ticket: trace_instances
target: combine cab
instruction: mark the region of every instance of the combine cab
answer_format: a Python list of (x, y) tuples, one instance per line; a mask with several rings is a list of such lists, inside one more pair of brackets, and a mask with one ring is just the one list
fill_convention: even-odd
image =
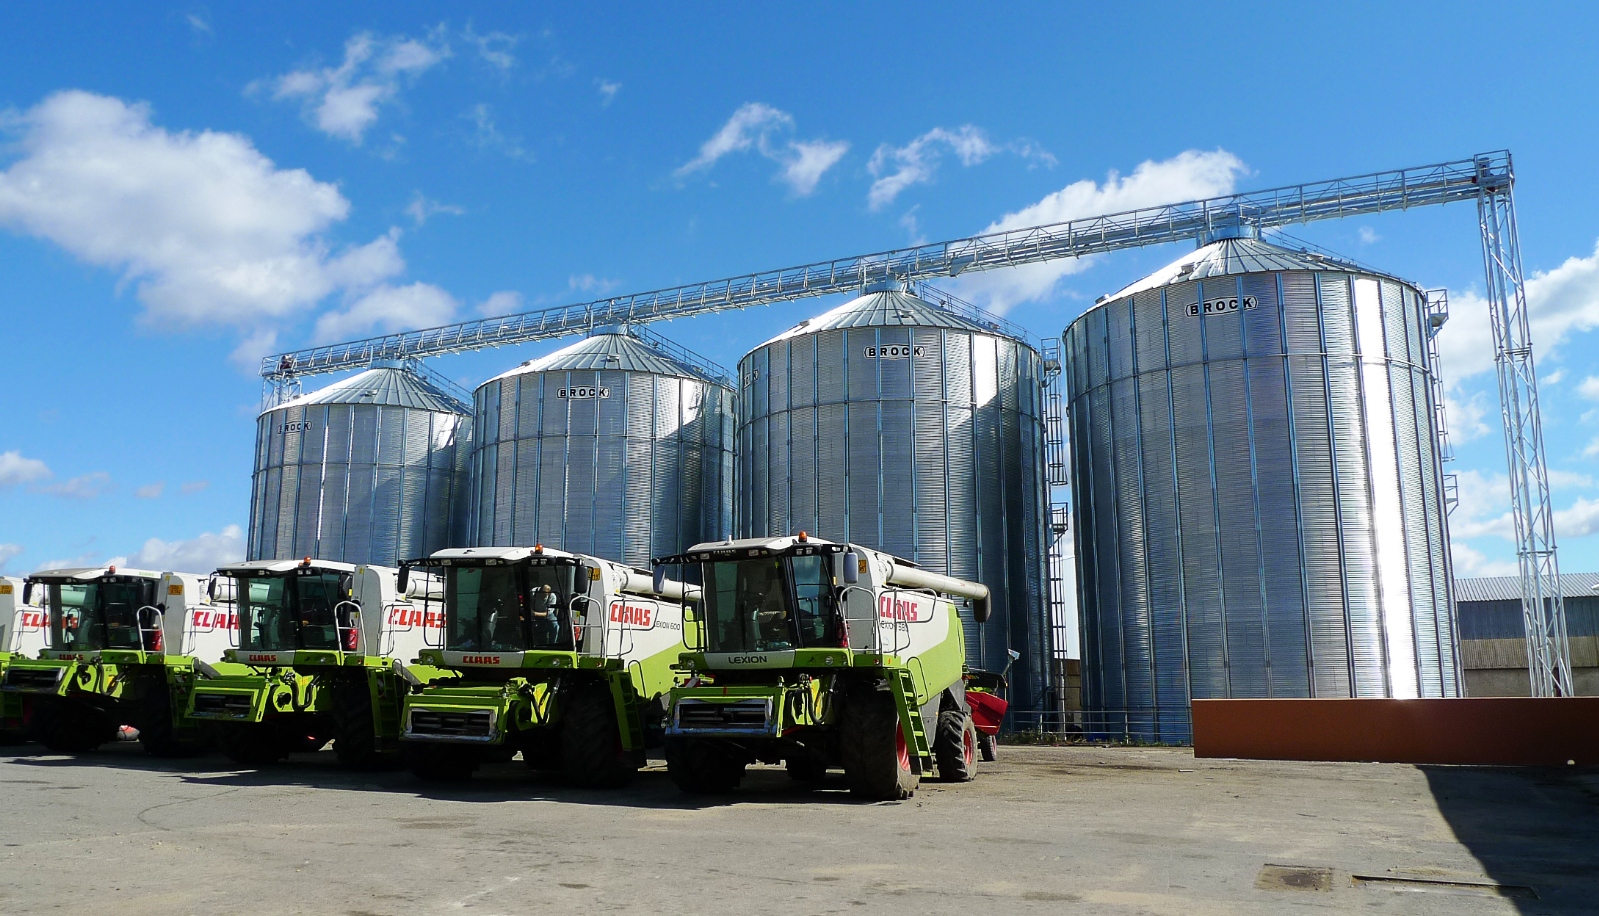
[(670, 565), (695, 565), (703, 571), (703, 637), (681, 660), (690, 680), (672, 691), (665, 749), (671, 777), (683, 790), (697, 794), (734, 790), (749, 762), (785, 763), (792, 778), (803, 783), (818, 783), (830, 767), (842, 767), (853, 793), (871, 799), (902, 799), (912, 795), (921, 777), (935, 771), (946, 781), (971, 780), (986, 742), (973, 711), (992, 729), (1005, 703), (992, 690), (998, 679), (965, 669), (962, 629), (955, 603), (970, 602), (977, 623), (988, 618), (989, 594), (985, 586), (922, 570), (908, 561), (862, 547), (799, 536), (699, 544), (684, 555), (656, 560), (657, 575)]
[(300, 561), (250, 561), (216, 570), (216, 600), (236, 617), (237, 648), (228, 650), (225, 657), (239, 665), (234, 673), (197, 683), (189, 698), (189, 716), (216, 726), (224, 752), (236, 762), (252, 766), (274, 763), (297, 751), (315, 751), (331, 740), (341, 765), (371, 769), (397, 757), (400, 715), (406, 689), (440, 672), (406, 665), (427, 642), (424, 633), (440, 625), (415, 601), (437, 585), (427, 576), (412, 577), (408, 587), (398, 587), (397, 569), (305, 559)]
[(8, 707), (20, 700), (31, 730), (47, 747), (59, 752), (86, 752), (116, 738), (119, 725), (135, 726), (146, 752), (160, 756), (178, 755), (203, 749), (205, 736), (196, 723), (181, 714), (192, 683), (220, 673), (208, 660), (218, 660), (230, 641), (226, 624), (202, 598), (207, 589), (205, 576), (107, 567), (53, 570), (32, 575), (25, 582), (24, 605), (37, 594), (46, 616), (48, 645), (36, 659), (13, 658), (0, 682)]
[(444, 642), (421, 653), (424, 661), (455, 673), (411, 694), (406, 703), (404, 737), (413, 771), (427, 779), (465, 779), (485, 760), (509, 759), (519, 751), (530, 768), (561, 771), (574, 783), (592, 788), (627, 783), (642, 763), (646, 743), (659, 738), (667, 695), (676, 678), (672, 668), (684, 647), (684, 632), (695, 625), (690, 602), (696, 597), (679, 584), (606, 560), (538, 547), (446, 549), (414, 564), (439, 570), (444, 578)]
[[(23, 603), (26, 587), (20, 578), (0, 577), (0, 683), (4, 682), (4, 674), (13, 658), (32, 658), (48, 646), (48, 615), (43, 607)], [(20, 740), (26, 732), (25, 706), (22, 695), (0, 691), (0, 743), (10, 743)]]

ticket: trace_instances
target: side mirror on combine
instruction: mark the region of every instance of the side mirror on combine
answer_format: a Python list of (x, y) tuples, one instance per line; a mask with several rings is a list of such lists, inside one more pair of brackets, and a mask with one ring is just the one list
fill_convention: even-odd
[(654, 567), (652, 585), (653, 591), (657, 594), (663, 593), (666, 581), (666, 569), (664, 565), (658, 565)]
[(22, 603), (25, 605), (31, 605), (32, 603), (31, 598), (35, 583), (31, 581), (25, 582)]
[(842, 554), (843, 570), (843, 580), (848, 585), (858, 584), (859, 578), (859, 556), (853, 551), (849, 551)]
[(403, 564), (398, 568), (397, 579), (397, 594), (404, 595), (407, 589), (409, 581), (410, 570), (409, 566)]

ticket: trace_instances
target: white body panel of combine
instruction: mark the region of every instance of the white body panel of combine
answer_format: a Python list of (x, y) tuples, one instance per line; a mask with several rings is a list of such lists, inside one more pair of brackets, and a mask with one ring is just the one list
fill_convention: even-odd
[[(354, 599), (361, 609), (360, 628), (360, 646), (364, 654), (391, 657), (406, 663), (414, 662), (424, 648), (442, 645), (443, 617), (436, 599), (442, 598), (442, 585), (438, 577), (414, 571), (410, 575), (405, 595), (398, 594), (398, 568), (360, 565), (354, 572)], [(431, 606), (423, 598), (435, 598)]]
[(228, 607), (209, 603), (209, 577), (189, 573), (167, 572), (161, 574), (156, 597), (162, 609), (164, 654), (192, 656), (204, 662), (221, 661), (225, 651), (237, 643), (237, 618)]
[[(906, 658), (920, 657), (951, 637), (950, 616), (957, 612), (951, 600), (930, 590), (905, 588), (887, 583), (897, 566), (892, 556), (851, 544), (849, 548), (857, 558), (859, 577), (857, 583), (845, 587), (845, 613), (852, 650), (886, 654)], [(833, 554), (835, 581), (845, 582), (843, 564), (849, 561), (850, 553)]]
[(41, 605), (27, 605), (22, 602), (25, 592), (23, 579), (12, 577), (0, 577), (0, 650), (33, 658), (43, 649), (48, 648), (49, 631), (47, 610)]

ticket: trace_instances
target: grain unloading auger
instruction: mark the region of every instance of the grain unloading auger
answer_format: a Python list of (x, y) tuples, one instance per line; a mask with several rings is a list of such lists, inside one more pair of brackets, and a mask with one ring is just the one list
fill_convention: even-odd
[(10, 704), (20, 700), (29, 720), (29, 730), (51, 750), (70, 753), (86, 752), (116, 738), (119, 725), (133, 725), (146, 752), (163, 757), (202, 750), (207, 737), (200, 725), (183, 714), (191, 685), (229, 667), (219, 661), (229, 643), (228, 615), (205, 601), (209, 586), (204, 575), (108, 567), (40, 571), (26, 578), (24, 604), (37, 596), (45, 616), (47, 645), (35, 659), (14, 658), (5, 669), (0, 685)]
[(421, 609), (421, 601), (439, 586), (432, 578), (419, 575), (400, 586), (398, 569), (307, 559), (249, 562), (220, 567), (214, 579), (217, 603), (236, 615), (237, 647), (228, 649), (225, 657), (238, 665), (227, 674), (197, 682), (189, 697), (188, 716), (215, 726), (228, 757), (247, 765), (271, 764), (296, 751), (314, 751), (331, 740), (341, 765), (366, 769), (397, 760), (400, 716), (406, 690), (440, 673), (411, 663), (427, 643), (426, 632), (442, 624)]
[(682, 555), (656, 560), (658, 578), (671, 565), (699, 566), (704, 589), (702, 637), (683, 655), (681, 666), (690, 678), (671, 692), (665, 751), (671, 776), (685, 792), (724, 792), (737, 787), (749, 762), (786, 763), (790, 775), (802, 783), (818, 783), (829, 767), (842, 767), (854, 794), (875, 799), (903, 799), (913, 793), (921, 777), (935, 770), (945, 780), (964, 781), (973, 777), (980, 756), (989, 755), (1006, 703), (990, 690), (1000, 678), (966, 669), (962, 627), (955, 601), (970, 602), (973, 619), (981, 625), (989, 616), (989, 591), (985, 586), (924, 570), (905, 560), (859, 546), (810, 538), (803, 532), (798, 536), (703, 543)]
[(409, 565), (437, 569), (443, 579), (443, 642), (422, 652), (422, 663), (450, 670), (454, 674), (412, 691), (406, 700), (404, 738), (413, 771), (427, 779), (467, 778), (482, 761), (508, 760), (519, 751), (529, 767), (561, 772), (574, 784), (592, 787), (618, 786), (630, 780), (644, 760), (645, 746), (658, 742), (685, 632), (696, 627), (693, 605), (698, 590), (601, 558), (538, 547), (446, 549)]

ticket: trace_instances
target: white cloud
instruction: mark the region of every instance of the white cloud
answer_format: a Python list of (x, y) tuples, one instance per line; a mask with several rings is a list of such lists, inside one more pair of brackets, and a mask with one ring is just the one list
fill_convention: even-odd
[(55, 94), (10, 122), (19, 130), (21, 158), (0, 174), (0, 224), (48, 240), (90, 263), (121, 271), (147, 309), (147, 316), (164, 322), (225, 324), (251, 329), (314, 304), (337, 289), (369, 285), (404, 270), (393, 233), (335, 256), (321, 234), (348, 215), (350, 205), (334, 185), (316, 181), (304, 170), (279, 169), (243, 136), (208, 131), (172, 133), (151, 124), (149, 107), (75, 90)]
[(1557, 537), (1570, 538), (1584, 537), (1599, 532), (1599, 500), (1591, 500), (1579, 497), (1572, 506), (1563, 510), (1557, 510), (1554, 514), (1555, 529)]
[(1510, 509), (1509, 479), (1503, 474), (1486, 475), (1476, 470), (1464, 470), (1456, 472), (1459, 502), (1448, 523), (1453, 537), (1470, 538), (1490, 535), (1513, 541), (1515, 537), (1514, 524)]
[(1587, 376), (1578, 387), (1580, 395), (1588, 399), (1599, 401), (1599, 376)]
[(21, 545), (8, 543), (0, 543), (0, 572), (4, 572), (8, 562), (25, 551)]
[(453, 296), (437, 286), (419, 282), (400, 287), (385, 285), (376, 288), (357, 299), (343, 311), (324, 314), (316, 323), (314, 338), (317, 343), (326, 343), (356, 338), (362, 334), (375, 331), (385, 333), (442, 325), (452, 320), (458, 306)]
[(111, 489), (112, 483), (110, 475), (105, 472), (91, 472), (54, 484), (45, 485), (37, 488), (42, 492), (66, 498), (81, 499), (95, 499)]
[(165, 481), (160, 481), (137, 488), (134, 494), (137, 498), (146, 499), (154, 499), (158, 498), (163, 494), (165, 486)]
[(623, 87), (621, 83), (600, 79), (596, 81), (597, 85), (597, 90), (600, 94), (602, 107), (608, 107), (614, 100), (617, 95)]
[[(1247, 172), (1245, 164), (1234, 154), (1220, 149), (1212, 151), (1189, 150), (1167, 160), (1142, 162), (1125, 178), (1113, 171), (1101, 185), (1087, 179), (1077, 181), (1031, 205), (1003, 216), (983, 230), (984, 234), (1233, 193), (1236, 181)], [(1088, 268), (1091, 258), (1057, 260), (961, 277), (951, 284), (952, 291), (1000, 314), (1021, 302), (1039, 300), (1054, 293), (1061, 278)]]
[(400, 37), (376, 37), (367, 32), (354, 35), (345, 44), (343, 61), (338, 67), (295, 70), (277, 78), (252, 84), (253, 90), (269, 85), (275, 99), (298, 99), (304, 102), (307, 116), (321, 132), (360, 145), (365, 133), (379, 117), (379, 106), (394, 101), (405, 79), (413, 79), (452, 55), (449, 46), (437, 31), (422, 40)]
[(503, 72), (509, 71), (516, 64), (516, 57), (511, 53), (522, 37), (502, 32), (476, 33), (470, 21), (461, 33), (462, 39), (476, 48), (478, 59)]
[(46, 463), (40, 460), (24, 457), (17, 449), (0, 453), (0, 489), (7, 488), (48, 478), (53, 474)]
[(532, 157), (526, 151), (519, 140), (507, 136), (500, 131), (494, 119), (491, 107), (486, 103), (478, 103), (461, 116), (474, 124), (473, 142), (482, 149), (499, 151), (512, 158), (531, 161)]
[(1585, 489), (1594, 486), (1594, 478), (1588, 474), (1567, 471), (1555, 468), (1551, 468), (1546, 472), (1552, 489)]
[(476, 307), (476, 312), (485, 317), (497, 317), (522, 311), (524, 302), (522, 294), (515, 291), (499, 291), (492, 294)]
[[(106, 565), (100, 562), (101, 553), (95, 552), (88, 552), (74, 557), (50, 559), (40, 564), (35, 568), (35, 572), (57, 569), (94, 567)], [(115, 565), (125, 565), (125, 558), (117, 557), (112, 559), (119, 562)]]
[(807, 196), (813, 193), (824, 174), (841, 160), (851, 146), (847, 141), (807, 140), (788, 139), (778, 142), (774, 135), (793, 131), (796, 124), (791, 114), (762, 103), (752, 102), (742, 105), (717, 132), (702, 145), (698, 156), (675, 171), (674, 175), (681, 179), (695, 172), (707, 170), (726, 155), (754, 150), (780, 166), (775, 178), (785, 183), (796, 196)]
[(1519, 567), (1514, 560), (1491, 560), (1484, 554), (1463, 543), (1451, 542), (1451, 553), (1454, 575), (1458, 578), (1464, 578), (1519, 575)]
[(180, 493), (186, 495), (202, 491), (210, 486), (210, 480), (198, 480), (185, 482), (180, 485)]
[(1491, 409), (1486, 392), (1477, 391), (1465, 396), (1457, 387), (1446, 387), (1444, 396), (1446, 421), (1450, 438), (1454, 443), (1466, 443), (1488, 434), (1493, 430), (1486, 421)]
[[(1593, 255), (1585, 258), (1572, 257), (1553, 270), (1536, 272), (1526, 282), (1527, 307), (1531, 334), (1538, 360), (1555, 357), (1559, 347), (1571, 334), (1599, 327), (1599, 243)], [(1450, 293), (1451, 317), (1438, 335), (1444, 380), (1453, 385), (1494, 368), (1493, 340), (1487, 301), (1475, 292)]]
[(464, 215), (466, 211), (462, 206), (443, 203), (429, 199), (419, 192), (415, 192), (412, 200), (406, 209), (406, 213), (411, 216), (416, 226), (420, 227), (432, 216), (437, 214), (458, 215)]
[(1587, 444), (1582, 453), (1584, 457), (1594, 458), (1599, 456), (1599, 437), (1596, 437)]
[(1557, 369), (1542, 379), (1542, 383), (1551, 386), (1558, 384), (1563, 380), (1565, 373), (1564, 369)]
[(125, 559), (127, 565), (133, 568), (208, 574), (220, 566), (242, 560), (246, 551), (241, 526), (231, 524), (218, 533), (207, 532), (188, 540), (166, 541), (156, 538), (149, 538), (138, 551)]
[(204, 16), (199, 13), (192, 12), (185, 15), (185, 20), (187, 24), (196, 35), (210, 36), (213, 32), (213, 28)]
[(1358, 229), (1358, 238), (1361, 244), (1366, 245), (1374, 244), (1382, 238), (1375, 230), (1368, 226), (1360, 226)]
[(952, 152), (963, 166), (973, 166), (999, 153), (1008, 151), (1047, 165), (1055, 165), (1055, 157), (1032, 142), (1024, 140), (1005, 145), (994, 144), (980, 128), (967, 124), (952, 131), (938, 126), (901, 147), (883, 144), (878, 147), (867, 166), (875, 179), (868, 193), (868, 207), (875, 211), (891, 203), (899, 194), (912, 185), (929, 182), (935, 176), (945, 150)]
[(602, 296), (620, 286), (621, 281), (614, 279), (597, 277), (592, 274), (587, 273), (570, 275), (568, 279), (568, 290), (586, 293), (598, 296)]

